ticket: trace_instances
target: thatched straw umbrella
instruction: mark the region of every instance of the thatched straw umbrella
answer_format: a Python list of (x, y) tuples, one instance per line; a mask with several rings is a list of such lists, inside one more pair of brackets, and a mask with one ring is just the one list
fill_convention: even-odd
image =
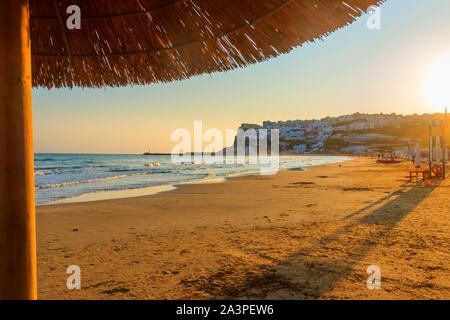
[[(226, 0), (0, 0), (0, 298), (36, 298), (35, 216), (31, 92), (32, 86), (45, 88), (121, 86), (133, 84), (145, 84), (185, 79), (196, 75), (238, 68), (288, 52), (294, 47), (321, 37), (351, 22), (371, 5), (382, 1), (375, 0)], [(81, 10), (81, 29), (68, 29), (66, 22), (72, 12), (67, 13), (67, 7), (77, 5)]]

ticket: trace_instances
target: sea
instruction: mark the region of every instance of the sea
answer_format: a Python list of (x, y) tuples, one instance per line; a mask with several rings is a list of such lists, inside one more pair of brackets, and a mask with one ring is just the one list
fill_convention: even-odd
[[(119, 154), (60, 154), (40, 153), (35, 155), (35, 188), (36, 204), (44, 204), (66, 202), (84, 195), (94, 195), (89, 199), (94, 199), (96, 194), (109, 195), (111, 199), (116, 197), (118, 191), (136, 190), (158, 186), (163, 187), (175, 187), (180, 184), (189, 183), (218, 182), (234, 176), (257, 174), (261, 173), (259, 164), (239, 163), (224, 164), (226, 163), (214, 164), (196, 163), (192, 161), (185, 161), (180, 164), (175, 164), (170, 155), (141, 155)], [(337, 156), (301, 155), (297, 156), (279, 156), (279, 171), (304, 168), (310, 166), (349, 161), (351, 157)]]

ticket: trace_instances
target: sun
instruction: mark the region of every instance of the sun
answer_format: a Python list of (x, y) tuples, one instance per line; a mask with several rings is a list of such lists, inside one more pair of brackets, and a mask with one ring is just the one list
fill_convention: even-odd
[(426, 95), (429, 102), (432, 106), (434, 110), (439, 111), (443, 110), (445, 106), (446, 107), (450, 107), (450, 54), (449, 54), (443, 58), (443, 59), (433, 66), (428, 75), (426, 79), (425, 84)]

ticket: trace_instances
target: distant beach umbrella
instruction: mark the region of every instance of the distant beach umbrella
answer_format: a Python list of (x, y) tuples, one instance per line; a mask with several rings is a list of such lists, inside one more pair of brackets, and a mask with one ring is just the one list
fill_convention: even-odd
[(145, 84), (185, 79), (200, 74), (229, 70), (265, 60), (289, 52), (292, 48), (323, 37), (353, 21), (372, 5), (383, 2), (372, 0), (105, 0), (0, 0), (0, 273), (0, 298), (36, 298), (35, 218), (31, 92), (32, 86), (45, 88), (122, 86), (136, 84)]

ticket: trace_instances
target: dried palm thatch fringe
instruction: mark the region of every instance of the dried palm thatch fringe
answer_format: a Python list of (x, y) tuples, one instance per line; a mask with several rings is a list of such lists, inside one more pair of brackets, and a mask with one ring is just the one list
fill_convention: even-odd
[[(371, 5), (380, 4), (383, 0), (164, 0), (30, 0), (31, 20), (33, 87), (87, 87), (120, 86), (132, 84), (144, 84), (185, 79), (199, 74), (230, 70), (283, 54), (302, 44), (319, 39), (352, 22)], [(65, 27), (67, 7), (75, 4), (81, 8), (81, 30), (70, 30)]]

